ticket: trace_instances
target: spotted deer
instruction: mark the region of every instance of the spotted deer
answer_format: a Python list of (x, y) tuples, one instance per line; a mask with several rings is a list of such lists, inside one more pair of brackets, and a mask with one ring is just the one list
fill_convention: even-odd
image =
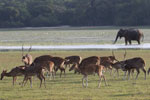
[[(100, 65), (100, 57), (96, 56), (89, 56), (91, 57), (84, 58), (81, 62), (80, 64), (75, 63), (80, 67), (87, 67), (85, 66), (91, 64)], [(77, 69), (74, 65), (69, 69), (70, 71), (75, 70), (75, 72), (81, 73), (78, 71), (78, 67)]]
[(22, 61), (25, 65), (26, 66), (30, 66), (32, 63), (32, 56), (28, 53), (30, 52), (32, 47), (30, 45), (30, 47), (27, 54), (24, 55), (24, 49), (22, 44)]
[(65, 62), (66, 68), (69, 64), (69, 69), (70, 67), (70, 65), (73, 64), (77, 63), (78, 64), (82, 61), (82, 57), (81, 56), (77, 56), (76, 55), (72, 56), (69, 56), (64, 58), (68, 61)]
[(88, 75), (91, 75), (97, 73), (99, 77), (98, 89), (100, 86), (101, 82), (101, 78), (103, 78), (105, 82), (105, 85), (107, 85), (105, 77), (103, 74), (104, 66), (100, 65), (92, 64), (85, 64), (81, 66), (80, 64), (78, 65), (79, 64), (75, 64), (68, 70), (70, 71), (74, 68), (75, 68), (83, 75), (82, 82), (82, 86), (85, 87), (84, 80), (86, 80), (86, 88), (88, 85)]
[(125, 72), (124, 76), (124, 80), (127, 72), (128, 72), (128, 79), (130, 79), (130, 73), (132, 70), (132, 73), (135, 69), (137, 72), (137, 74), (135, 79), (137, 79), (140, 72), (140, 69), (142, 69), (142, 71), (143, 71), (145, 75), (145, 80), (146, 78), (146, 77), (145, 63), (144, 59), (140, 57), (136, 57), (128, 59), (125, 60), (126, 54), (127, 54), (125, 49), (124, 60), (116, 62), (117, 63), (113, 63), (111, 64), (113, 68), (117, 69), (115, 70), (121, 69)]
[(17, 76), (23, 76), (24, 74), (19, 70), (24, 69), (25, 69), (26, 66), (24, 65), (20, 66), (18, 66), (14, 68), (12, 68), (10, 72), (7, 72), (7, 70), (3, 70), (1, 74), (1, 79), (0, 77), (1, 81), (4, 77), (5, 76), (9, 77), (13, 77), (13, 85), (14, 85), (17, 79)]

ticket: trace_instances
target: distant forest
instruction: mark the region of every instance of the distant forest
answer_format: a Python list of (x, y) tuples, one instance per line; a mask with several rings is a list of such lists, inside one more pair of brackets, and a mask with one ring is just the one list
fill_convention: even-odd
[(150, 25), (150, 0), (0, 0), (0, 26), (1, 28), (10, 27), (41, 27), (60, 26), (64, 25), (75, 26), (112, 26), (110, 25), (119, 26), (133, 26), (146, 25)]

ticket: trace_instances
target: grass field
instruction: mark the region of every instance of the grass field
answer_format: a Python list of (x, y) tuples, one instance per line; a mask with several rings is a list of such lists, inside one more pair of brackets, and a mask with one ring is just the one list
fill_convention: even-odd
[[(56, 45), (81, 44), (102, 44), (107, 43), (112, 44), (115, 39), (116, 35), (118, 31), (121, 27), (55, 27), (53, 28), (26, 28), (8, 29), (0, 29), (0, 45), (20, 45), (24, 44), (29, 45), (29, 44), (34, 45)], [(145, 38), (144, 37), (144, 42), (150, 42), (150, 31), (149, 27), (135, 27), (141, 30), (144, 34)], [(118, 43), (124, 43), (124, 39), (120, 39), (122, 40), (118, 40)]]
[[(39, 84), (40, 84), (39, 80), (36, 78), (33, 79), (33, 88), (30, 88), (29, 82), (25, 87), (22, 88), (18, 83), (23, 81), (23, 77), (18, 77), (17, 83), (13, 87), (12, 84), (12, 78), (6, 77), (5, 76), (3, 80), (0, 80), (0, 100), (149, 100), (150, 96), (150, 76), (147, 76), (147, 80), (144, 80), (144, 75), (142, 71), (141, 72), (137, 80), (132, 79), (128, 80), (123, 80), (123, 73), (124, 72), (120, 71), (120, 76), (115, 78), (112, 76), (107, 72), (104, 73), (105, 76), (109, 85), (105, 86), (103, 80), (101, 86), (99, 89), (97, 88), (98, 82), (98, 76), (94, 76), (92, 75), (88, 77), (89, 82), (89, 86), (86, 88), (82, 88), (81, 79), (82, 79), (82, 75), (74, 74), (67, 69), (66, 76), (66, 77), (59, 78), (59, 72), (58, 72), (56, 77), (54, 80), (50, 80), (46, 77), (46, 85), (47, 87), (42, 86), (42, 88), (39, 88)], [(83, 58), (94, 55), (101, 56), (105, 56), (112, 55), (111, 51), (107, 50), (103, 51), (97, 50), (93, 50), (89, 51), (86, 50), (82, 51), (32, 51), (31, 54), (32, 54), (34, 58), (41, 55), (48, 54), (55, 56), (59, 56), (64, 57), (71, 55), (79, 55), (83, 57)], [(17, 51), (10, 51), (8, 52), (0, 52), (0, 71), (1, 73), (3, 69), (8, 69), (9, 72), (13, 67), (20, 65), (22, 65), (21, 58), (21, 52)], [(127, 56), (126, 58), (138, 57), (139, 56), (143, 58), (145, 60), (146, 64), (146, 69), (148, 69), (150, 62), (149, 63), (150, 51), (148, 50), (127, 50)], [(115, 50), (115, 55), (118, 60), (123, 60), (123, 58), (124, 50)]]

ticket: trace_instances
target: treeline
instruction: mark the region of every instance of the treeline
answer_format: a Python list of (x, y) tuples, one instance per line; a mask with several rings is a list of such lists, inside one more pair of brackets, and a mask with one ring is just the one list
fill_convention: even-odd
[(123, 26), (128, 25), (130, 26), (135, 25), (133, 26), (142, 25), (150, 25), (150, 0), (0, 0), (0, 27), (41, 27), (58, 26), (62, 25), (79, 26), (94, 26), (113, 25), (117, 25), (115, 26), (121, 25)]

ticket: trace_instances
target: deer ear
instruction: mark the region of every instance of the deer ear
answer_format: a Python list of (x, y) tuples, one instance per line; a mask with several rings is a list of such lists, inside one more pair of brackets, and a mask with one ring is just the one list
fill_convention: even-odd
[(3, 72), (7, 72), (8, 71), (4, 69)]

